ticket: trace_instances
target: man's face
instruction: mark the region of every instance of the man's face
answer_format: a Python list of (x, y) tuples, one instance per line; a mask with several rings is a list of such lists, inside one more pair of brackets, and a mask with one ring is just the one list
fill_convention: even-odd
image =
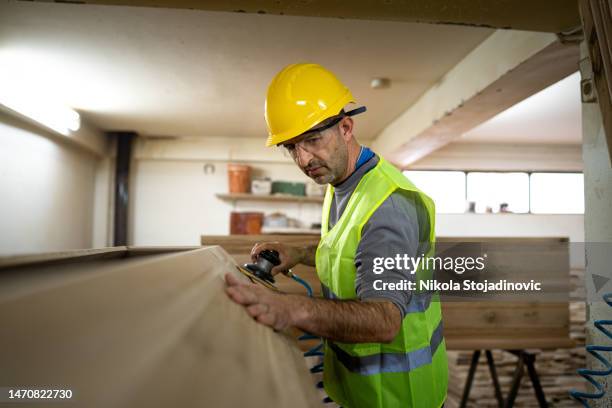
[(346, 142), (342, 136), (340, 128), (342, 120), (339, 123), (322, 131), (310, 131), (303, 134), (282, 144), (303, 172), (318, 184), (335, 184), (341, 180), (346, 170), (348, 162), (348, 147)]

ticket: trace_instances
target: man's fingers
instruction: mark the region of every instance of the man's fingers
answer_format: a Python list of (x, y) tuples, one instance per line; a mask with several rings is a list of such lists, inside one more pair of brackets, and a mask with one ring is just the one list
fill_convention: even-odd
[(268, 249), (274, 249), (272, 244), (271, 246), (270, 243), (258, 243), (252, 248), (251, 253), (251, 258), (253, 262), (256, 262), (259, 254), (262, 251)]
[(254, 318), (266, 313), (269, 311), (269, 305), (263, 303), (259, 303), (257, 304), (251, 305), (246, 308), (249, 315)]
[(287, 264), (281, 264), (276, 266), (271, 269), (271, 273), (272, 275), (276, 275), (280, 273), (286, 273), (287, 270), (286, 265)]
[(257, 261), (259, 253), (265, 250), (274, 250), (278, 252), (281, 263), (271, 269), (271, 274), (276, 275), (280, 273), (285, 273), (288, 269), (288, 259), (287, 254), (279, 242), (266, 242), (264, 243), (259, 243), (254, 246), (251, 252), (251, 258), (253, 262)]
[(242, 305), (249, 305), (257, 303), (258, 297), (256, 293), (248, 286), (241, 285), (239, 286), (231, 286), (226, 288), (226, 292), (232, 300)]
[(252, 248), (251, 252), (251, 256), (252, 262), (256, 262), (258, 257), (258, 255), (261, 251), (266, 250), (274, 250), (280, 253), (282, 252), (281, 248), (279, 247), (280, 243), (278, 242), (266, 242), (262, 243), (258, 243)]
[(275, 328), (274, 326), (276, 322), (276, 318), (274, 314), (270, 313), (262, 313), (255, 318), (258, 322), (270, 327)]
[(244, 285), (248, 285), (246, 282), (242, 281), (232, 273), (226, 273), (225, 276), (225, 280), (227, 285), (231, 287), (232, 286)]
[(252, 263), (253, 262), (256, 262), (258, 253), (259, 253), (259, 249), (258, 249), (261, 244), (258, 243), (253, 246), (253, 247), (250, 254)]

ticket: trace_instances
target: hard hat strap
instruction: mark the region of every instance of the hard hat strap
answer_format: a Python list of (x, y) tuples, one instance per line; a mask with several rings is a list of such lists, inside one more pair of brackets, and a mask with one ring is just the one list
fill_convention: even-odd
[(347, 116), (353, 116), (366, 112), (367, 108), (364, 106), (357, 108), (344, 113)]

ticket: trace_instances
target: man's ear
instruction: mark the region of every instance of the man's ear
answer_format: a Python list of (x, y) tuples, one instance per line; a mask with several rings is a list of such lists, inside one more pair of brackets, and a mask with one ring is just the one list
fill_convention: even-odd
[(353, 119), (349, 116), (345, 116), (340, 123), (339, 127), (340, 133), (343, 138), (346, 142), (350, 141), (353, 137), (353, 127), (354, 123)]

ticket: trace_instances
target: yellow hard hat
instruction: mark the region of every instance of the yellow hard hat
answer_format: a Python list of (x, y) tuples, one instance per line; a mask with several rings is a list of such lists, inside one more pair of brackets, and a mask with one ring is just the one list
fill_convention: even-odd
[(267, 147), (273, 146), (291, 139), (303, 133), (326, 119), (339, 114), (346, 104), (355, 102), (350, 90), (339, 81), (334, 74), (318, 64), (306, 63), (300, 63), (287, 66), (277, 74), (269, 85), (265, 105), (265, 117), (269, 135), (266, 143)]

